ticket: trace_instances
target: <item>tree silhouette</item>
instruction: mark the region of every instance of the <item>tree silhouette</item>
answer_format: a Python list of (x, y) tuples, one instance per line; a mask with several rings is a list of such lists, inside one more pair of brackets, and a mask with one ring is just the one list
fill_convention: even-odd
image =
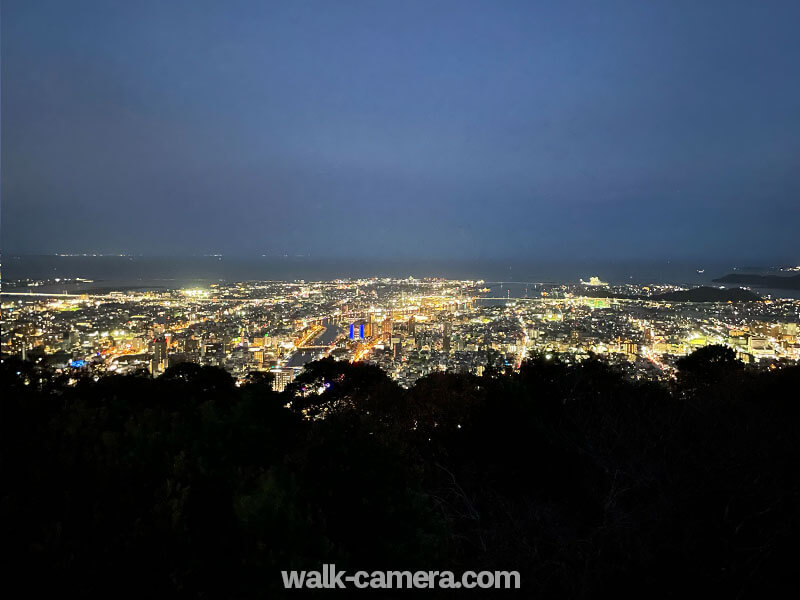
[(729, 371), (740, 369), (743, 367), (743, 363), (737, 359), (734, 350), (726, 346), (720, 345), (710, 345), (698, 349), (688, 356), (678, 359), (677, 364), (680, 371), (687, 373), (702, 375), (714, 374)]
[(255, 376), (238, 388), (224, 370), (177, 364), (157, 378), (118, 375), (94, 378), (60, 377), (38, 366), (4, 358), (0, 365), (3, 490), (0, 505), (7, 555), (7, 588), (23, 582), (32, 595), (72, 592), (82, 596), (277, 597), (284, 595), (279, 570), (333, 564), (346, 569), (518, 569), (527, 594), (550, 597), (581, 597), (640, 592), (673, 597), (688, 590), (744, 597), (776, 594), (784, 584), (794, 585), (794, 545), (800, 530), (800, 434), (797, 392), (800, 387), (800, 366), (763, 371), (744, 369), (729, 350), (709, 347), (681, 360), (679, 386), (632, 381), (597, 357), (578, 362), (557, 356), (532, 356), (517, 373), (490, 377), (436, 373), (403, 390), (375, 366), (326, 360), (313, 363), (281, 394), (272, 391), (268, 378)]

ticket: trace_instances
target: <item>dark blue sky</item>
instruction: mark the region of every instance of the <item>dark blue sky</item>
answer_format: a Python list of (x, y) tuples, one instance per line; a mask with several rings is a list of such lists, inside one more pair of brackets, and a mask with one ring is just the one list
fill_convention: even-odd
[(587, 258), (800, 258), (800, 1), (656, 1), (394, 2), (80, 1), (2, 0), (2, 243), (5, 252), (266, 253), (307, 253), (317, 256)]

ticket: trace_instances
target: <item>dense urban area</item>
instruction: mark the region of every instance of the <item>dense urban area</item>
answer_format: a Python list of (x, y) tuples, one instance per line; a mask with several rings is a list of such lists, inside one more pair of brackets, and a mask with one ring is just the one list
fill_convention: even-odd
[[(438, 372), (483, 374), (486, 367), (502, 371), (516, 370), (528, 355), (557, 355), (578, 361), (597, 354), (636, 379), (668, 380), (674, 377), (676, 360), (701, 346), (722, 344), (731, 347), (742, 362), (766, 368), (800, 360), (800, 301), (751, 295), (744, 300), (707, 302), (671, 300), (679, 289), (673, 286), (610, 286), (596, 277), (573, 285), (420, 279), (379, 278), (309, 282), (256, 281), (208, 284), (191, 289), (90, 289), (85, 292), (36, 292), (41, 288), (67, 287), (75, 281), (18, 281), (4, 286), (2, 309), (2, 351), (66, 373), (89, 374), (147, 372), (157, 377), (169, 367), (186, 362), (223, 367), (241, 384), (255, 372), (272, 372), (274, 389), (281, 392), (310, 361), (325, 357), (378, 365), (404, 388), (420, 378)], [(698, 288), (718, 292), (720, 288)]]

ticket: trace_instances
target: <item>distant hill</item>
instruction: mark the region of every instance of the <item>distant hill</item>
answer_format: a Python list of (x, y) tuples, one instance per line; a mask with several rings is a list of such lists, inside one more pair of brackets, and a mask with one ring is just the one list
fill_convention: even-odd
[(763, 299), (756, 294), (748, 290), (740, 288), (723, 289), (711, 287), (697, 287), (693, 289), (670, 292), (653, 296), (649, 299), (657, 300), (683, 302), (702, 302), (755, 301)]
[(767, 288), (780, 289), (796, 290), (800, 289), (800, 275), (787, 276), (771, 275), (745, 274), (728, 274), (723, 277), (712, 280), (715, 282), (732, 284), (742, 284), (750, 286)]

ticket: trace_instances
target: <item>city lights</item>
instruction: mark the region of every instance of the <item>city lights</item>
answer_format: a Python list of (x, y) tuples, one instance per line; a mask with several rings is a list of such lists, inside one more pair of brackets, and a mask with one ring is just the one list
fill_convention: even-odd
[(146, 371), (157, 377), (169, 367), (184, 362), (224, 367), (241, 382), (253, 371), (277, 372), (276, 389), (285, 387), (309, 361), (325, 357), (378, 365), (405, 387), (434, 372), (483, 373), (486, 367), (519, 369), (526, 359), (539, 355), (550, 361), (557, 356), (573, 356), (577, 361), (595, 353), (637, 379), (671, 379), (677, 359), (700, 347), (717, 343), (732, 347), (741, 360), (752, 365), (799, 360), (798, 330), (800, 302), (788, 299), (739, 302), (682, 302), (658, 300), (660, 294), (673, 293), (677, 288), (662, 285), (612, 286), (595, 277), (575, 285), (526, 283), (515, 284), (465, 280), (376, 278), (311, 282), (241, 282), (175, 290), (122, 290), (67, 298), (9, 294), (3, 305), (3, 353), (37, 358), (52, 366), (100, 373)]

